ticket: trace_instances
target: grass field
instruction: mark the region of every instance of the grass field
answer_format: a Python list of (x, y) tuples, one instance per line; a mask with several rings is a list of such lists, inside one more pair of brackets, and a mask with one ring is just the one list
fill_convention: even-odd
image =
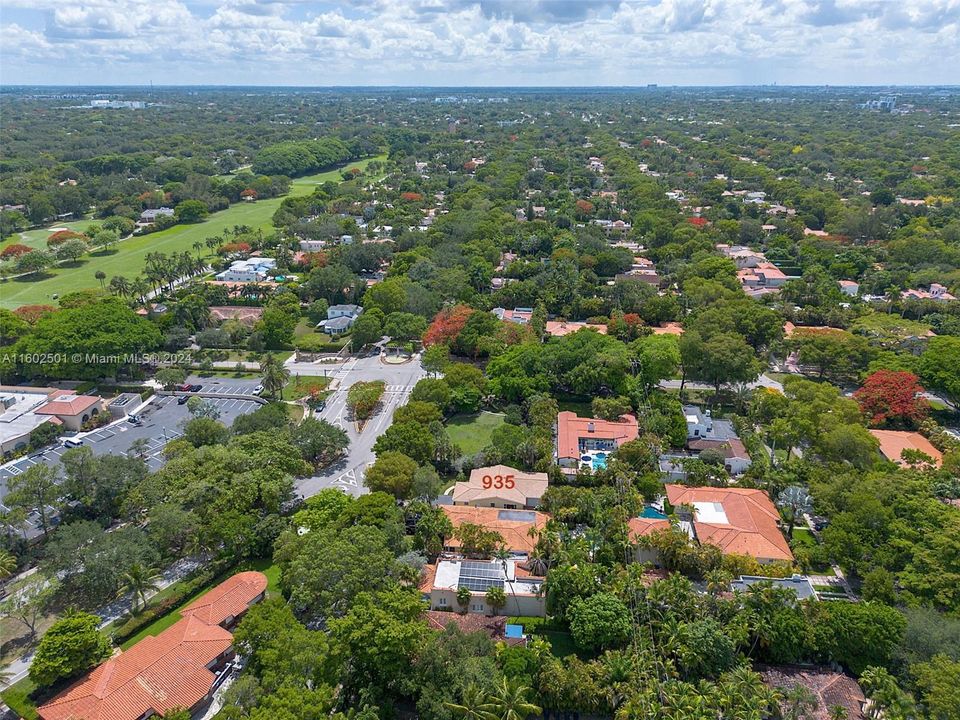
[(455, 416), (446, 423), (448, 433), (452, 442), (459, 446), (463, 454), (470, 455), (477, 453), (490, 444), (491, 436), (494, 430), (504, 424), (504, 416), (487, 412), (483, 412), (477, 415)]
[(291, 376), (287, 384), (284, 389), (284, 397), (287, 399), (297, 399), (308, 395), (313, 387), (326, 388), (332, 379), (323, 376), (301, 375)]
[[(51, 268), (41, 278), (4, 280), (0, 282), (0, 307), (12, 309), (29, 304), (56, 304), (51, 296), (99, 286), (94, 273), (101, 270), (110, 278), (118, 274), (132, 278), (142, 271), (146, 255), (152, 252), (173, 253), (187, 250), (193, 252), (192, 244), (218, 234), (235, 225), (245, 225), (268, 232), (274, 230), (270, 220), (284, 198), (273, 198), (252, 203), (239, 203), (213, 214), (203, 222), (191, 225), (180, 225), (158, 232), (125, 240), (117, 244), (113, 254), (87, 255), (76, 266)], [(315, 186), (324, 182), (340, 180), (340, 169), (295, 179), (292, 183), (290, 196), (310, 194)], [(28, 232), (29, 244), (44, 248), (49, 229)], [(71, 223), (58, 223), (54, 227), (85, 228), (92, 221), (78, 221)], [(364, 167), (373, 160), (384, 160), (386, 155), (350, 163), (350, 167)], [(15, 236), (4, 244), (22, 241)]]

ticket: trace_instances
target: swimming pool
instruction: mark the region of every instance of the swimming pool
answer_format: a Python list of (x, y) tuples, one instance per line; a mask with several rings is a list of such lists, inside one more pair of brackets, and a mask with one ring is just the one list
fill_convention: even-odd
[(603, 452), (598, 452), (593, 455), (591, 463), (594, 471), (602, 469), (606, 467), (607, 454)]

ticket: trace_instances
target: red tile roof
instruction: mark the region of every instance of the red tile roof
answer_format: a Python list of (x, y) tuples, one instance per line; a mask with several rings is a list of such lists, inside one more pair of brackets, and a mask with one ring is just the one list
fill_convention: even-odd
[[(548, 477), (546, 473), (538, 472), (527, 472), (503, 465), (474, 468), (470, 475), (469, 481), (455, 483), (453, 497), (454, 504), (471, 504), (488, 503), (492, 500), (499, 500), (508, 504), (514, 504), (522, 508), (527, 504), (528, 500), (537, 500), (530, 507), (535, 507), (548, 486)], [(487, 486), (483, 487), (485, 477)]]
[(942, 465), (943, 454), (933, 446), (927, 438), (916, 432), (871, 429), (869, 432), (879, 441), (881, 454), (889, 460), (905, 467), (910, 465), (901, 459), (901, 455), (904, 450), (917, 450), (932, 458), (937, 467)]
[(624, 443), (638, 438), (638, 426), (636, 418), (632, 415), (622, 415), (620, 421), (615, 422), (599, 419), (578, 417), (575, 412), (565, 411), (559, 413), (557, 421), (558, 428), (557, 447), (559, 458), (580, 459), (579, 442), (580, 438), (589, 439), (614, 440), (618, 447)]
[(247, 607), (266, 589), (267, 579), (262, 573), (248, 572), (236, 575), (210, 591), (184, 610), (182, 619), (156, 636), (149, 636), (98, 666), (82, 679), (37, 710), (42, 720), (136, 720), (149, 712), (161, 715), (174, 708), (192, 708), (206, 698), (216, 678), (210, 668), (231, 648), (232, 634), (218, 624), (231, 615), (225, 613)]
[(657, 531), (668, 530), (671, 526), (669, 519), (657, 518), (632, 517), (628, 521), (628, 537), (632, 541), (639, 537), (647, 536)]
[(220, 624), (229, 619), (238, 617), (266, 590), (268, 581), (264, 573), (249, 571), (236, 574), (206, 593), (184, 609), (181, 613), (183, 616), (192, 615), (209, 624)]
[(797, 686), (804, 687), (811, 691), (817, 701), (817, 705), (808, 716), (813, 720), (830, 720), (832, 707), (840, 706), (846, 710), (848, 720), (862, 720), (865, 697), (856, 680), (849, 676), (824, 667), (775, 666), (758, 669), (767, 685), (787, 692)]
[[(446, 513), (455, 529), (464, 523), (470, 523), (498, 533), (503, 537), (507, 549), (520, 553), (531, 553), (535, 546), (535, 541), (527, 534), (532, 526), (542, 531), (550, 517), (546, 514), (534, 511), (514, 511), (488, 507), (460, 506), (441, 506), (442, 510)], [(510, 519), (503, 517), (500, 513), (522, 513), (532, 516), (530, 521)], [(450, 536), (445, 542), (447, 547), (456, 548), (460, 546), (460, 541)]]
[(94, 405), (101, 403), (101, 398), (93, 396), (79, 395), (68, 393), (60, 393), (43, 405), (35, 409), (35, 414), (41, 414), (75, 416), (80, 414)]
[[(668, 500), (672, 506), (702, 504), (706, 507), (695, 515), (693, 525), (698, 540), (718, 546), (723, 553), (747, 555), (764, 560), (780, 560), (792, 562), (794, 558), (787, 542), (778, 525), (780, 517), (777, 509), (764, 491), (755, 489), (737, 488), (690, 487), (671, 484), (666, 486)], [(713, 505), (715, 512), (708, 515), (705, 508)]]

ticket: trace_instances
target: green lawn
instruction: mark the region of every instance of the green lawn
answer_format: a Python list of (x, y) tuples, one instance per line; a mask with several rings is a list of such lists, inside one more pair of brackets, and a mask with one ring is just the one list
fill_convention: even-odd
[[(143, 270), (146, 254), (153, 252), (172, 253), (187, 250), (193, 252), (193, 243), (221, 233), (235, 225), (247, 225), (265, 232), (272, 231), (271, 219), (283, 198), (273, 198), (252, 203), (238, 203), (211, 215), (206, 221), (191, 225), (180, 225), (158, 232), (122, 241), (115, 246), (116, 252), (102, 255), (86, 256), (74, 267), (53, 267), (39, 278), (0, 281), (0, 307), (11, 309), (28, 304), (56, 304), (51, 295), (60, 295), (77, 290), (99, 287), (94, 272), (103, 271), (109, 278), (119, 274), (131, 278)], [(290, 195), (306, 195), (323, 182), (340, 180), (340, 169), (293, 180)], [(38, 247), (44, 247), (49, 230), (31, 231), (31, 243), (36, 241)], [(386, 155), (350, 163), (350, 167), (364, 167), (373, 160), (384, 160)], [(79, 221), (75, 223), (58, 223), (54, 227), (87, 226), (91, 221)], [(16, 236), (7, 242), (18, 242)]]
[[(246, 570), (257, 570), (264, 573), (268, 579), (267, 593), (274, 595), (279, 593), (279, 581), (280, 567), (274, 565), (271, 558), (262, 558), (243, 563), (214, 580), (208, 585), (200, 589), (178, 606), (165, 615), (158, 618), (122, 643), (121, 649), (126, 650), (147, 636), (154, 636), (176, 623), (181, 617), (180, 611), (212, 588), (234, 574)], [(152, 603), (155, 598), (151, 598)]]
[(792, 538), (794, 545), (804, 545), (812, 547), (817, 545), (816, 538), (808, 528), (796, 527), (793, 530)]
[(40, 228), (23, 232), (18, 235), (11, 236), (4, 241), (3, 245), (14, 244), (23, 244), (33, 248), (42, 249), (47, 249), (46, 241), (54, 230), (67, 229), (79, 232), (85, 232), (90, 225), (97, 222), (92, 219), (84, 219), (82, 220), (63, 222), (58, 222), (46, 228)]
[(451, 418), (447, 423), (447, 428), (451, 441), (460, 447), (464, 455), (471, 455), (481, 451), (485, 447), (490, 444), (492, 432), (505, 423), (504, 415), (483, 412), (477, 415), (462, 415)]
[(325, 388), (330, 382), (330, 378), (322, 376), (303, 375), (291, 376), (284, 390), (284, 396), (288, 399), (296, 399), (308, 395), (313, 387), (318, 387)]
[(36, 704), (28, 697), (37, 688), (28, 676), (7, 688), (0, 694), (6, 704), (20, 716), (28, 720), (37, 720), (39, 716), (36, 709)]

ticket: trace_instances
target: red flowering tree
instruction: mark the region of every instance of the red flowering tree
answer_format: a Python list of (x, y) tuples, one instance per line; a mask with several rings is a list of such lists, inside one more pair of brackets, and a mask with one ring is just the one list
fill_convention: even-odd
[(423, 197), (420, 193), (412, 192), (403, 192), (400, 196), (402, 200), (412, 202), (417, 202), (422, 201)]
[(238, 242), (236, 243), (228, 243), (221, 246), (217, 251), (220, 255), (246, 254), (251, 251), (251, 245), (244, 242)]
[(50, 305), (28, 305), (17, 308), (12, 313), (32, 326), (42, 317), (55, 311), (54, 307)]
[(594, 211), (594, 207), (593, 203), (582, 199), (576, 200), (576, 208), (578, 213), (586, 215), (590, 214)]
[(70, 230), (61, 230), (53, 233), (48, 237), (46, 243), (49, 248), (53, 248), (62, 244), (68, 240), (73, 239), (79, 239), (88, 240), (87, 236), (81, 233)]
[(258, 197), (257, 191), (251, 188), (247, 188), (240, 193), (240, 197), (245, 200), (255, 201)]
[(914, 374), (904, 371), (879, 370), (867, 377), (863, 386), (852, 395), (856, 399), (871, 425), (879, 426), (916, 427), (926, 416), (930, 406), (922, 394), (924, 390)]
[(10, 260), (18, 258), (30, 252), (33, 249), (23, 244), (15, 243), (4, 248), (0, 253), (0, 259), (5, 260)]
[(687, 218), (687, 222), (692, 225), (698, 228), (702, 228), (708, 224), (708, 220), (704, 218), (700, 217), (691, 217)]
[(423, 343), (425, 347), (437, 344), (449, 344), (460, 334), (469, 318), (476, 310), (465, 305), (458, 305), (451, 307), (445, 308), (437, 313), (423, 337)]

